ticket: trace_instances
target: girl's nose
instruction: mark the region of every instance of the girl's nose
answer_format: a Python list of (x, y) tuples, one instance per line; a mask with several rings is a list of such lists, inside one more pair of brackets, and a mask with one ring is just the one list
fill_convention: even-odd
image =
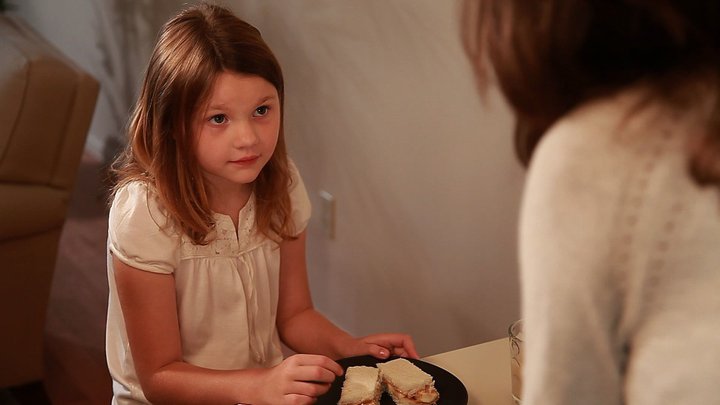
[(245, 121), (238, 123), (233, 134), (233, 146), (237, 148), (244, 148), (249, 147), (254, 145), (258, 142), (259, 138), (253, 126), (250, 122)]

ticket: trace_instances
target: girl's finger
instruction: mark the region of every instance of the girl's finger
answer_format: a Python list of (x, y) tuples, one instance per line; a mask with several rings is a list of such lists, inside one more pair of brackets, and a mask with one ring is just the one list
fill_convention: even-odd
[(313, 404), (317, 401), (315, 398), (304, 395), (296, 394), (285, 394), (283, 404), (293, 404), (306, 405)]
[(367, 343), (379, 345), (390, 349), (390, 354), (394, 354), (396, 349), (401, 349), (405, 351), (405, 356), (411, 358), (418, 359), (419, 357), (412, 339), (409, 335), (401, 334), (381, 334), (377, 335), (371, 335), (364, 338)]
[(397, 356), (404, 357), (408, 357), (408, 353), (404, 348), (400, 347), (397, 347), (393, 349), (393, 354)]
[(315, 398), (320, 396), (326, 393), (330, 389), (331, 383), (321, 383), (307, 382), (297, 381), (289, 386), (290, 390), (289, 394), (304, 396), (311, 398)]
[(293, 379), (297, 381), (311, 382), (320, 383), (324, 383), (328, 384), (333, 382), (337, 376), (335, 372), (319, 366), (299, 366), (293, 374)]
[(334, 375), (339, 376), (343, 374), (343, 370), (341, 366), (337, 363), (331, 359), (325, 356), (320, 355), (298, 354), (299, 355), (294, 355), (288, 360), (292, 360), (292, 364), (296, 367), (307, 366), (313, 366), (320, 367), (324, 369), (328, 370), (334, 374)]
[(368, 344), (367, 346), (370, 355), (379, 359), (387, 359), (393, 352), (392, 348), (387, 348), (380, 345), (374, 344)]

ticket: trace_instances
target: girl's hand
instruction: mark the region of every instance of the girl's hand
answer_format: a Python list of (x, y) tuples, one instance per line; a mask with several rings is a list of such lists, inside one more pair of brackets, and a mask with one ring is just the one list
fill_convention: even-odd
[(386, 333), (382, 334), (375, 334), (355, 339), (343, 350), (346, 354), (346, 357), (362, 355), (371, 355), (380, 359), (385, 359), (391, 356), (409, 357), (415, 359), (419, 358), (415, 345), (411, 337), (405, 334), (395, 334)]
[(264, 403), (275, 405), (302, 405), (315, 403), (317, 397), (327, 392), (335, 378), (343, 373), (342, 367), (329, 358), (319, 355), (298, 354), (286, 358), (283, 362), (268, 370), (267, 380), (257, 388), (263, 391), (261, 397), (265, 399)]

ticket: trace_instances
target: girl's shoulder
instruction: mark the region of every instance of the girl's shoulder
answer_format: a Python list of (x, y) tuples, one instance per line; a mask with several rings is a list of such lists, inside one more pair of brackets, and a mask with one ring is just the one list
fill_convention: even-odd
[(170, 219), (160, 205), (155, 193), (149, 184), (139, 181), (133, 181), (119, 187), (115, 193), (108, 220), (108, 247), (111, 253), (125, 263), (135, 268), (158, 273), (172, 273), (178, 264), (178, 253), (181, 242), (181, 236), (171, 224)]
[(158, 206), (157, 197), (152, 187), (146, 182), (137, 180), (133, 180), (125, 183), (117, 187), (114, 192), (111, 206), (111, 210), (117, 210), (122, 211), (133, 208), (137, 206)]
[(288, 190), (292, 207), (291, 215), (295, 224), (295, 229), (298, 234), (304, 230), (307, 226), (311, 217), (312, 209), (310, 200), (302, 178), (297, 167), (292, 159), (288, 158), (288, 165), (290, 172), (290, 182)]
[(151, 189), (147, 182), (136, 180), (132, 180), (118, 186), (114, 192), (112, 206), (130, 204), (149, 199), (147, 194), (151, 192)]
[(163, 209), (155, 191), (151, 185), (143, 181), (131, 181), (117, 188), (114, 195), (109, 215), (109, 227), (117, 227), (122, 225), (143, 228), (145, 224), (155, 227), (162, 228), (168, 228), (170, 223), (169, 217), (165, 209)]

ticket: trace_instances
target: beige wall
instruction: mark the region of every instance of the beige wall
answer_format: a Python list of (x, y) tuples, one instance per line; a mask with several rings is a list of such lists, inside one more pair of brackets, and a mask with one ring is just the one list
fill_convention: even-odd
[[(483, 105), (476, 92), (470, 69), (460, 47), (457, 2), (426, 0), (227, 0), (227, 4), (262, 31), (284, 67), (287, 82), (286, 133), (291, 153), (302, 172), (315, 209), (309, 228), (310, 239), (308, 257), (313, 295), (317, 307), (355, 335), (392, 330), (411, 332), (424, 356), (504, 336), (507, 326), (519, 313), (516, 261), (516, 220), (523, 174), (512, 155), (510, 115), (494, 92)], [(84, 32), (94, 17), (81, 18), (58, 10), (55, 18), (39, 18), (42, 9), (58, 2), (47, 0), (22, 0), (26, 16), (49, 33)], [(133, 4), (154, 4), (150, 18), (130, 20), (136, 34), (128, 39), (145, 46), (133, 54), (142, 58), (160, 20), (184, 2), (177, 0), (156, 2), (139, 1)], [(68, 52), (102, 73), (102, 57), (113, 44), (84, 56), (72, 46), (88, 46), (87, 38), (60, 40)], [(335, 239), (328, 238), (323, 227), (321, 189), (330, 193), (336, 198)], [(145, 65), (137, 63), (124, 82), (116, 77), (115, 87), (130, 86)], [(104, 133), (114, 130), (96, 122), (92, 136), (101, 145)], [(98, 0), (74, 0), (66, 2), (104, 4)]]
[[(510, 113), (494, 94), (482, 105), (460, 45), (457, 2), (428, 0), (304, 1), (230, 1), (236, 11), (259, 27), (283, 65), (287, 81), (286, 132), (291, 152), (304, 176), (315, 208), (310, 228), (310, 274), (315, 304), (337, 323), (360, 335), (389, 329), (412, 332), (423, 354), (431, 354), (503, 336), (509, 322), (518, 316), (516, 264), (516, 215), (523, 174), (512, 156)], [(323, 231), (321, 190), (329, 191), (336, 199), (336, 238), (328, 239)]]

